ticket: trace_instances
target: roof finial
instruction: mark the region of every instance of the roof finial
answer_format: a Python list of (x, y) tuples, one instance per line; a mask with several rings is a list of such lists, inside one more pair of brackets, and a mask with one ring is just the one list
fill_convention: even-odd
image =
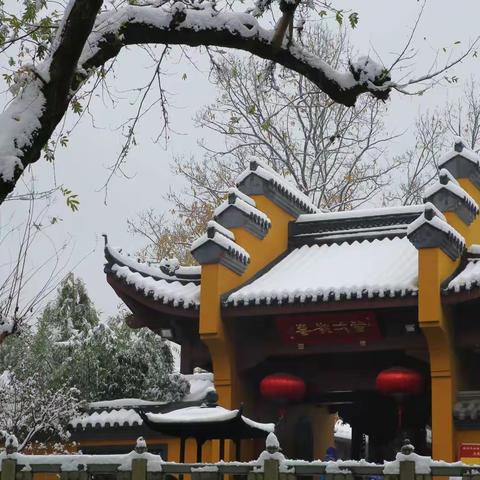
[(424, 215), (427, 220), (432, 220), (435, 215), (434, 209), (430, 207), (426, 207), (424, 211)]
[(106, 233), (102, 233), (103, 238), (104, 236), (104, 242), (106, 248), (108, 244), (108, 237)]
[(451, 180), (445, 170), (442, 169), (439, 174), (439, 180), (440, 184), (445, 185)]
[(455, 137), (454, 144), (454, 150), (459, 153), (462, 152), (465, 147), (465, 145), (463, 139), (460, 137)]
[(142, 436), (137, 438), (135, 448), (135, 452), (141, 454), (147, 451), (147, 445), (145, 440)]

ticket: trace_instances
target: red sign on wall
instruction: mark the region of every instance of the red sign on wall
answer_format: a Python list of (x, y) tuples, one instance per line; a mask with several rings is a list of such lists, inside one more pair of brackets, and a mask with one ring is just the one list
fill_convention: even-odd
[(379, 329), (377, 320), (373, 312), (347, 312), (343, 313), (298, 316), (282, 316), (276, 318), (276, 326), (284, 342), (298, 344), (318, 344), (325, 343), (348, 344), (358, 343), (377, 340), (381, 339), (381, 334)]
[(480, 459), (480, 444), (476, 443), (462, 443), (460, 447), (459, 457), (462, 460), (470, 458), (475, 458)]

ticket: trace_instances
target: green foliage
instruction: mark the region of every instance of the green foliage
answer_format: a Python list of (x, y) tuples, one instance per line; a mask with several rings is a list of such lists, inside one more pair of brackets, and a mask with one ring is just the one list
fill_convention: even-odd
[(22, 371), (41, 372), (50, 388), (59, 389), (64, 387), (78, 389), (81, 400), (92, 401), (128, 397), (137, 397), (166, 400), (180, 400), (188, 390), (188, 383), (170, 375), (173, 370), (173, 357), (169, 346), (157, 335), (146, 329), (134, 330), (125, 324), (126, 313), (106, 322), (101, 322), (98, 313), (89, 297), (83, 282), (70, 273), (59, 287), (56, 298), (46, 306), (35, 331), (27, 331), (21, 340), (24, 345), (23, 353), (19, 359), (15, 350), (2, 352), (4, 358), (0, 358), (0, 372), (15, 365), (22, 365)]
[(73, 193), (70, 189), (64, 187), (60, 188), (60, 189), (65, 198), (67, 206), (74, 212), (78, 210), (80, 202), (78, 198), (78, 195)]
[(76, 337), (80, 335), (84, 336), (94, 327), (98, 325), (99, 321), (99, 317), (97, 312), (87, 293), (86, 288), (81, 279), (75, 277), (71, 272), (61, 284), (58, 290), (56, 298), (47, 305), (39, 321), (38, 331), (47, 330), (53, 341), (59, 342), (72, 340), (72, 336)]

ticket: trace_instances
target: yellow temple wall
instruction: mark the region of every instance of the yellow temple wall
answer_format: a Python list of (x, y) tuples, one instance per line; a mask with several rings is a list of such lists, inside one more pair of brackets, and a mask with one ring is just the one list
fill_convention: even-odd
[[(453, 419), (453, 412), (457, 391), (463, 377), (460, 364), (453, 341), (453, 329), (454, 315), (442, 304), (441, 293), (442, 283), (452, 275), (459, 266), (460, 258), (454, 261), (438, 248), (419, 249), (419, 314), (418, 318), (420, 327), (426, 337), (429, 349), (431, 376), (432, 404), (432, 454), (434, 458), (449, 461), (457, 460), (460, 443), (480, 442), (480, 431), (456, 431)], [(475, 243), (480, 243), (480, 216), (476, 218), (470, 225), (466, 225), (455, 212), (446, 212), (445, 216), (449, 225), (465, 238), (466, 248)], [(476, 201), (480, 203), (480, 192), (468, 178), (458, 178), (459, 183)]]
[[(266, 214), (270, 219), (272, 225), (264, 239), (259, 239), (243, 228), (230, 228), (235, 237), (236, 243), (243, 247), (250, 255), (250, 262), (245, 271), (242, 275), (238, 275), (223, 265), (219, 264), (207, 264), (202, 266), (202, 276), (201, 303), (199, 329), (201, 339), (207, 346), (210, 352), (215, 379), (215, 385), (219, 398), (219, 403), (226, 408), (237, 408), (247, 395), (237, 375), (235, 363), (235, 347), (230, 338), (222, 318), (221, 309), (221, 295), (244, 283), (285, 251), (288, 245), (288, 223), (294, 218), (265, 197), (260, 195), (251, 196), (255, 200), (257, 208)], [(233, 454), (233, 447), (225, 449), (227, 456)], [(247, 442), (246, 449), (251, 450), (251, 446)]]

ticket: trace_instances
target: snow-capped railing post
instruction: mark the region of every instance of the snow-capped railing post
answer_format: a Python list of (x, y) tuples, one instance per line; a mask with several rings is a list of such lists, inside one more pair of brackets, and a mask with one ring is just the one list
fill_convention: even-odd
[[(16, 474), (16, 466), (17, 462), (16, 459), (7, 457), (2, 460), (1, 465), (1, 469), (0, 476), (1, 480), (15, 480)], [(16, 453), (18, 449), (18, 441), (14, 435), (8, 435), (5, 442), (5, 452), (8, 456)]]
[[(131, 480), (146, 480), (147, 474), (147, 458), (132, 458), (132, 465)], [(145, 441), (143, 437), (139, 437), (136, 442), (135, 452), (140, 455), (147, 451), (147, 446)]]
[[(408, 460), (400, 460), (400, 480), (415, 480), (415, 462)], [(409, 439), (405, 439), (402, 446), (400, 450), (403, 455), (409, 455), (414, 452), (414, 448)]]

